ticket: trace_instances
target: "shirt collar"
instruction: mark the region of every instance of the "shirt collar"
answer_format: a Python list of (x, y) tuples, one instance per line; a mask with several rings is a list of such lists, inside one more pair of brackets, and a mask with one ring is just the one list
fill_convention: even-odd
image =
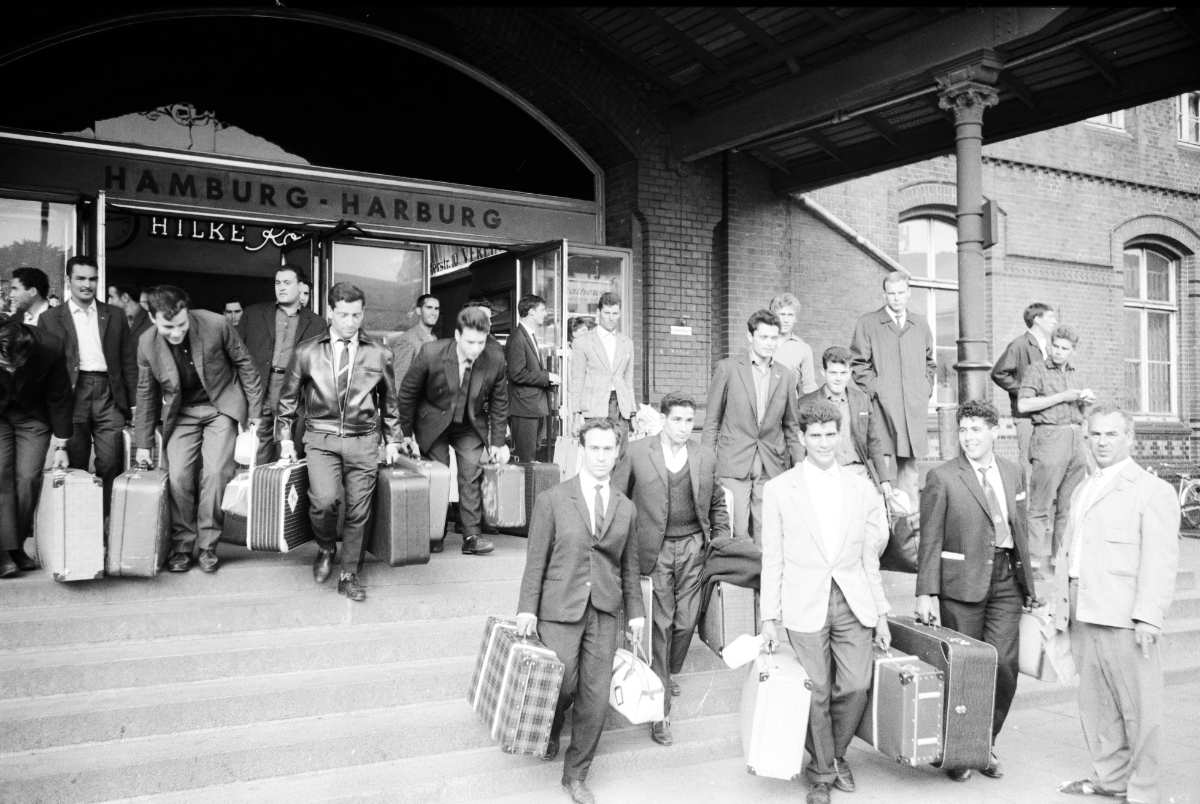
[(297, 307), (294, 312), (288, 312), (283, 306), (283, 305), (277, 302), (276, 305), (276, 309), (277, 313), (281, 313), (288, 317), (296, 317), (299, 313), (301, 308)]
[(890, 317), (898, 324), (906, 319), (907, 315), (907, 310), (902, 310), (901, 312), (897, 313), (889, 307), (885, 306), (885, 308)]
[(1048, 338), (1043, 335), (1036, 327), (1029, 327), (1027, 330), (1028, 333), (1045, 353), (1048, 347)]
[[(339, 335), (330, 327), (327, 331), (331, 343), (336, 343), (344, 339)], [(349, 339), (351, 347), (357, 343), (361, 334), (361, 330)]]
[(976, 474), (985, 468), (990, 472), (992, 468), (996, 465), (994, 453), (990, 462), (986, 465), (976, 461), (968, 456), (967, 459), (970, 464), (973, 468)]
[(823, 468), (819, 466), (813, 461), (806, 458), (802, 464), (804, 471), (817, 473), (817, 477), (833, 478), (839, 474), (841, 469), (836, 459), (829, 468)]
[(1097, 467), (1096, 473), (1094, 477), (1095, 482), (1100, 483), (1107, 481), (1111, 477), (1119, 473), (1129, 464), (1134, 462), (1131, 456), (1127, 457), (1116, 463), (1104, 468)]
[(834, 394), (831, 388), (826, 383), (822, 387), (825, 396), (829, 401), (839, 402), (848, 401), (848, 394), (845, 388), (840, 395)]
[(608, 338), (615, 338), (615, 331), (611, 331), (602, 326), (597, 325), (594, 331), (599, 337)]
[(90, 315), (97, 310), (97, 302), (93, 300), (92, 304), (85, 308), (77, 303), (73, 296), (69, 296), (67, 302), (68, 306), (73, 314), (78, 311), (83, 313), (86, 315)]
[(773, 362), (773, 358), (769, 357), (761, 360), (758, 355), (751, 349), (748, 350), (750, 360), (752, 365), (765, 368), (770, 368)]
[[(665, 454), (676, 454), (674, 447), (664, 430), (659, 436), (662, 448)], [(687, 442), (686, 442), (678, 448), (683, 451), (686, 451), (687, 447)]]
[(586, 466), (581, 466), (578, 475), (583, 489), (587, 492), (594, 492), (595, 488), (598, 484), (604, 486), (604, 490), (608, 490), (611, 479), (611, 475), (603, 480), (596, 478), (587, 470)]

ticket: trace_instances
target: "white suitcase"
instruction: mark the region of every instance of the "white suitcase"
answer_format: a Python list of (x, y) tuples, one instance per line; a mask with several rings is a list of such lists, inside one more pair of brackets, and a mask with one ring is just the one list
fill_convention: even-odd
[(803, 667), (790, 650), (771, 654), (761, 654), (750, 666), (742, 692), (740, 711), (742, 746), (748, 772), (754, 775), (787, 780), (800, 780), (803, 773), (811, 694), (811, 683)]
[(68, 469), (45, 471), (42, 490), (34, 521), (35, 560), (58, 582), (89, 580), (103, 577), (105, 568), (105, 548), (103, 528), (103, 486), (100, 478), (82, 470)]

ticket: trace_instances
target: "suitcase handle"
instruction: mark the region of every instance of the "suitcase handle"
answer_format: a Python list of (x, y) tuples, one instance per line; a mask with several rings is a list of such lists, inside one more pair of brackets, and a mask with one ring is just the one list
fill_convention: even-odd
[(61, 488), (65, 483), (67, 475), (67, 470), (60, 467), (54, 467), (52, 470), (52, 488)]

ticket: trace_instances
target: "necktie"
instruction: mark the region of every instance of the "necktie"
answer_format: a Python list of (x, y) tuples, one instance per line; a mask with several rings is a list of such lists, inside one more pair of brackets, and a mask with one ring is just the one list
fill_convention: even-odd
[(455, 401), (453, 415), (453, 421), (460, 423), (464, 421), (472, 368), (472, 361), (466, 361), (462, 373), (460, 380), (460, 386)]
[(603, 484), (597, 484), (595, 488), (594, 511), (594, 536), (598, 539), (601, 534), (605, 516), (603, 499), (602, 494)]
[(979, 468), (980, 480), (984, 493), (985, 506), (994, 526), (992, 543), (993, 547), (998, 540), (998, 534), (1002, 532), (1004, 525), (1002, 514), (1002, 509), (992, 487), (987, 479), (987, 468)]
[(343, 406), (345, 405), (345, 399), (348, 389), (350, 373), (351, 373), (349, 357), (350, 355), (350, 340), (343, 338), (338, 341), (342, 346), (337, 362), (336, 373), (336, 386), (338, 398)]

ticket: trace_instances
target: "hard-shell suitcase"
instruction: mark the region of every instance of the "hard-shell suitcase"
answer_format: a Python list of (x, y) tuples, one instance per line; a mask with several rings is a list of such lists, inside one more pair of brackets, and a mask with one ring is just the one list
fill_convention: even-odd
[[(136, 447), (134, 443), (135, 431), (134, 427), (127, 427), (122, 429), (122, 438), (125, 457), (125, 471), (135, 469)], [(156, 428), (154, 432), (154, 439), (150, 451), (151, 466), (155, 468), (163, 468), (163, 445), (161, 429)]]
[(456, 480), (449, 467), (435, 461), (399, 456), (391, 466), (408, 470), (425, 478), (428, 488), (428, 531), (427, 538), (432, 540), (441, 539), (445, 533), (446, 521), (451, 489)]
[[(645, 615), (645, 621), (642, 634), (641, 649), (646, 657), (651, 657), (652, 629), (653, 582), (650, 576), (639, 576), (639, 583)], [(627, 640), (625, 634), (629, 631), (626, 615), (623, 607), (617, 612), (618, 647), (623, 646)]]
[(427, 476), (399, 466), (384, 465), (379, 467), (373, 503), (373, 510), (367, 533), (367, 550), (389, 566), (428, 563), (430, 556), (430, 530), (429, 523), (430, 507), (428, 502), (429, 484)]
[(105, 550), (103, 528), (103, 486), (100, 478), (83, 470), (69, 469), (53, 469), (43, 473), (43, 486), (34, 521), (34, 538), (38, 562), (57, 581), (91, 580), (104, 576)]
[(913, 656), (891, 651), (885, 653), (877, 651), (874, 660), (873, 679), (868, 706), (856, 734), (883, 754), (899, 763), (911, 766), (936, 762), (941, 755), (944, 680), (942, 672)]
[(805, 669), (789, 650), (770, 654), (762, 654), (751, 663), (743, 687), (740, 705), (741, 742), (748, 772), (754, 775), (797, 781), (803, 772), (811, 693), (811, 683)]
[(701, 640), (720, 656), (725, 645), (742, 634), (757, 635), (760, 627), (758, 592), (752, 588), (738, 586), (724, 582), (716, 582), (710, 593), (699, 628)]
[(506, 753), (541, 755), (546, 751), (565, 667), (555, 653), (535, 638), (521, 638), (517, 636), (515, 620), (493, 616), (488, 618), (468, 697), (469, 702), (489, 729), (490, 735)]
[(141, 469), (135, 468), (120, 475), (113, 480), (106, 571), (109, 576), (154, 577), (165, 560), (169, 550), (170, 522), (167, 473), (161, 469)]
[(941, 767), (946, 770), (987, 767), (990, 757), (997, 662), (997, 653), (994, 646), (941, 626), (923, 624), (909, 616), (894, 616), (889, 618), (893, 649), (915, 656), (943, 673), (944, 681), (942, 749)]
[(309, 517), (307, 466), (305, 461), (281, 461), (253, 467), (241, 480), (248, 478), (249, 487), (248, 518), (227, 514), (221, 540), (243, 545), (254, 551), (287, 552), (314, 538)]
[(537, 495), (560, 482), (561, 474), (557, 465), (550, 463), (531, 462), (505, 465), (488, 464), (484, 466), (481, 492), (483, 504), (483, 518), (484, 524), (498, 531), (520, 535), (527, 535), (528, 518), (532, 512)]

